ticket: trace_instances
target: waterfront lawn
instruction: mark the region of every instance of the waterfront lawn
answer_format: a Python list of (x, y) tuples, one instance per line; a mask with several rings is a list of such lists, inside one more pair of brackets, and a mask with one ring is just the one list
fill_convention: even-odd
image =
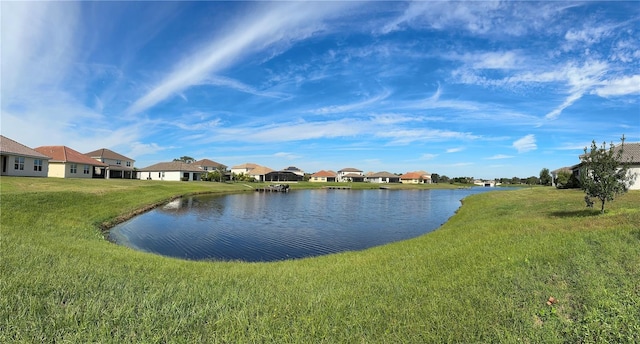
[[(145, 342), (222, 342), (325, 342), (329, 343), (356, 342), (640, 342), (640, 192), (632, 191), (609, 204), (605, 215), (585, 208), (581, 191), (538, 188), (479, 194), (466, 199), (462, 208), (442, 228), (418, 238), (361, 251), (276, 263), (208, 262), (184, 261), (131, 250), (106, 242), (97, 226), (144, 206), (179, 195), (202, 192), (237, 192), (250, 189), (239, 184), (101, 180), (69, 180), (1, 177), (0, 182), (0, 342)], [(553, 296), (557, 301), (550, 305), (545, 304)]]

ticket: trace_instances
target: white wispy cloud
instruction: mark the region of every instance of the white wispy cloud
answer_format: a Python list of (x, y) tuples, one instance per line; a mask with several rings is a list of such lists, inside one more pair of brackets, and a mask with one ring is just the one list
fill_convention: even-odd
[(464, 150), (464, 147), (457, 147), (453, 148), (450, 148), (446, 150), (446, 153), (454, 153), (459, 152)]
[(241, 61), (247, 55), (270, 48), (284, 49), (292, 43), (306, 38), (313, 33), (322, 28), (322, 21), (333, 15), (338, 14), (345, 5), (338, 3), (282, 2), (284, 3), (262, 3), (263, 7), (256, 11), (255, 15), (242, 18), (236, 23), (235, 28), (232, 32), (211, 42), (201, 50), (177, 63), (172, 72), (156, 85), (146, 94), (137, 100), (126, 110), (127, 115), (141, 112), (151, 107), (185, 89), (200, 83), (212, 74)]
[(524, 153), (529, 151), (536, 150), (537, 148), (535, 136), (534, 134), (529, 134), (515, 141), (512, 146), (519, 152), (517, 153)]
[(220, 76), (214, 76), (207, 77), (203, 82), (205, 84), (214, 85), (216, 86), (227, 87), (237, 91), (263, 97), (276, 98), (286, 98), (291, 96), (278, 92), (265, 91), (259, 90), (252, 86), (231, 78)]
[(437, 157), (439, 155), (437, 154), (425, 153), (420, 156), (420, 160), (431, 160)]
[(376, 104), (385, 99), (391, 95), (391, 90), (384, 90), (383, 92), (367, 99), (357, 102), (349, 104), (337, 105), (333, 105), (324, 107), (317, 109), (311, 110), (308, 112), (315, 114), (324, 114), (345, 113), (357, 110), (365, 109)]
[(514, 156), (506, 155), (502, 154), (498, 154), (493, 156), (485, 158), (487, 160), (494, 160), (505, 159), (514, 158)]
[(620, 96), (636, 94), (640, 93), (640, 75), (635, 75), (631, 76), (627, 76), (616, 79), (609, 80), (602, 82), (603, 86), (597, 87), (593, 92), (599, 96), (604, 97)]

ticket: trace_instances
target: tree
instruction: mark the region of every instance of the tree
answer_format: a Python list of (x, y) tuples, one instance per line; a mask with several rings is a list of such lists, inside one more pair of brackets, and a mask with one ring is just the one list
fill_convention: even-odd
[(539, 178), (540, 180), (540, 184), (547, 186), (551, 185), (552, 179), (549, 169), (545, 168), (543, 168), (540, 172)]
[(636, 175), (628, 172), (629, 162), (622, 161), (622, 155), (624, 148), (624, 134), (621, 140), (621, 144), (617, 147), (611, 142), (608, 150), (604, 141), (599, 148), (594, 140), (593, 140), (589, 151), (584, 147), (584, 155), (580, 156), (582, 166), (580, 173), (581, 188), (586, 193), (585, 200), (587, 207), (592, 207), (594, 203), (591, 198), (595, 198), (601, 202), (601, 213), (604, 213), (605, 205), (606, 201), (613, 201), (615, 197), (627, 192), (633, 179)]
[(531, 176), (526, 179), (526, 184), (529, 185), (536, 185), (540, 183), (540, 181), (538, 177), (534, 176)]
[(181, 156), (183, 157), (173, 159), (173, 161), (179, 161), (187, 163), (190, 163), (188, 164), (195, 162), (195, 159), (189, 156)]
[(557, 188), (567, 188), (569, 184), (570, 179), (572, 175), (572, 171), (565, 169), (561, 169), (563, 170), (558, 171), (557, 176), (555, 183)]

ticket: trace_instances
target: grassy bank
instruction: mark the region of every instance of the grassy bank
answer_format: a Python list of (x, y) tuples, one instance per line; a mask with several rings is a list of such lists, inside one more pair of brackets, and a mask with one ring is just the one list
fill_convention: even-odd
[[(270, 263), (214, 262), (190, 262), (138, 252), (104, 241), (97, 226), (118, 216), (177, 195), (201, 192), (234, 192), (249, 189), (238, 184), (42, 179), (1, 177), (0, 190), (0, 342), (222, 342), (348, 342), (640, 342), (640, 192), (632, 192), (611, 203), (605, 216), (585, 208), (580, 191), (537, 188), (477, 195), (466, 199), (461, 210), (440, 229), (415, 239), (361, 251), (293, 261)], [(551, 295), (558, 300), (551, 305), (545, 304)]]

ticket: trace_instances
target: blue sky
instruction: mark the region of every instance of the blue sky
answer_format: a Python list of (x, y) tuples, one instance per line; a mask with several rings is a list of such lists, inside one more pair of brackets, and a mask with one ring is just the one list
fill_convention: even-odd
[(83, 153), (105, 147), (135, 159), (137, 168), (186, 155), (214, 160), (230, 166), (250, 162), (278, 169), (293, 165), (307, 172), (348, 167), (397, 173), (422, 170), (451, 177), (466, 176), (482, 178), (538, 176), (542, 168), (554, 169), (577, 163), (580, 152), (593, 140), (618, 142), (623, 133), (629, 142), (640, 142), (640, 4), (634, 2), (373, 2), (2, 2), (1, 133), (33, 148), (42, 145), (66, 145)]

